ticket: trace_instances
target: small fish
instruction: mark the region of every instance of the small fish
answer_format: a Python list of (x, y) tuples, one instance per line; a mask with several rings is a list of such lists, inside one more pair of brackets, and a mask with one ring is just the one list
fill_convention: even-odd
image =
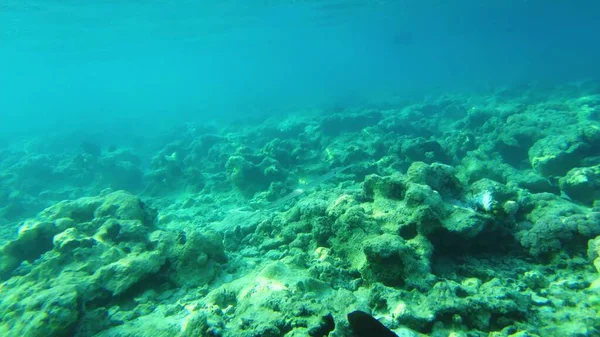
[(355, 337), (399, 337), (395, 333), (386, 327), (380, 322), (368, 313), (361, 311), (356, 311), (351, 312), (347, 316), (348, 321)]

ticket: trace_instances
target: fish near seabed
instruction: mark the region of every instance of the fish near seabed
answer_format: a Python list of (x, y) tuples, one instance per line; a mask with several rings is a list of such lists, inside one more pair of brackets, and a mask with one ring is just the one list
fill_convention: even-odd
[(348, 321), (355, 337), (399, 337), (395, 333), (386, 327), (380, 322), (368, 313), (361, 311), (356, 311), (351, 312), (347, 316)]

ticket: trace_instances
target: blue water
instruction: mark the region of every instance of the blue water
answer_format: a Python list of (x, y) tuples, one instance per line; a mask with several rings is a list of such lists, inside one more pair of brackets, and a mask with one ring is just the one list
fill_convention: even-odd
[(557, 81), (597, 78), (599, 73), (600, 46), (596, 41), (600, 23), (596, 16), (600, 8), (597, 1), (226, 1), (111, 1), (3, 0), (0, 5), (0, 130), (5, 139), (60, 130), (105, 128), (120, 130), (187, 121), (230, 119), (326, 106), (349, 105), (388, 95), (416, 94), (493, 84), (512, 84), (530, 80)]
[[(466, 336), (600, 336), (599, 268), (600, 264), (600, 91), (599, 1), (521, 0), (367, 0), (363, 1), (265, 0), (0, 0), (0, 337), (209, 336), (235, 337), (276, 336), (345, 336), (373, 326), (374, 319), (406, 336)], [(347, 314), (369, 309), (368, 320), (354, 320)]]

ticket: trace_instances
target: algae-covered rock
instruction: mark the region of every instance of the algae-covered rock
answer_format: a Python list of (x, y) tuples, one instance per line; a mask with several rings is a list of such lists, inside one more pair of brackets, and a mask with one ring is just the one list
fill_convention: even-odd
[[(353, 310), (364, 310), (401, 336), (514, 336), (598, 336), (598, 275), (581, 256), (587, 242), (588, 257), (600, 271), (597, 185), (595, 179), (600, 162), (599, 101), (596, 88), (582, 82), (555, 90), (535, 90), (530, 83), (485, 94), (453, 93), (411, 105), (412, 98), (395, 98), (363, 108), (346, 101), (278, 121), (279, 116), (210, 129), (210, 135), (188, 124), (165, 136), (143, 146), (162, 146), (144, 173), (151, 206), (159, 209), (162, 221), (155, 221), (156, 213), (136, 196), (123, 192), (105, 191), (95, 198), (85, 186), (139, 188), (141, 162), (130, 153), (87, 146), (80, 155), (29, 154), (31, 149), (8, 155), (0, 149), (0, 234), (6, 242), (0, 249), (0, 335), (101, 337), (168, 336), (278, 337), (315, 336), (343, 337), (351, 334), (346, 315)], [(331, 167), (351, 167), (340, 176), (331, 184)], [(335, 329), (323, 330), (323, 316), (335, 320)], [(23, 218), (55, 203), (36, 217), (22, 223)], [(267, 206), (254, 213), (249, 209), (261, 205)], [(16, 240), (12, 235), (20, 224)]]
[(590, 145), (583, 140), (576, 134), (558, 134), (545, 137), (536, 142), (529, 150), (529, 159), (532, 167), (538, 172), (545, 177), (562, 176), (572, 169), (579, 166), (580, 163), (590, 151)]
[(599, 258), (600, 256), (600, 237), (596, 237), (596, 238), (589, 240), (588, 243), (587, 256), (589, 260), (593, 260)]
[(426, 304), (431, 310), (439, 315), (450, 312), (469, 318), (468, 325), (480, 330), (488, 330), (492, 326), (503, 327), (509, 325), (524, 316), (530, 306), (530, 299), (526, 294), (520, 293), (517, 287), (504, 283), (499, 278), (494, 278), (478, 286), (474, 293), (469, 293), (464, 286), (452, 281), (441, 281), (436, 284), (427, 298)]
[(366, 197), (371, 199), (379, 196), (390, 199), (403, 199), (406, 191), (406, 186), (401, 176), (398, 175), (382, 177), (374, 174), (366, 177), (362, 185), (363, 192)]
[[(46, 209), (34, 220), (25, 221), (21, 226), (18, 237), (0, 248), (3, 253), (0, 265), (0, 277), (8, 277), (10, 272), (23, 261), (32, 262), (46, 252), (52, 250), (55, 246), (63, 250), (65, 239), (60, 236), (54, 241), (54, 236), (76, 226), (78, 231), (87, 235), (89, 239), (101, 228), (106, 226), (102, 219), (110, 223), (114, 220), (121, 220), (120, 229), (116, 229), (117, 233), (122, 229), (128, 226), (136, 226), (142, 228), (141, 236), (133, 239), (137, 241), (146, 234), (155, 216), (151, 209), (147, 209), (138, 198), (124, 191), (119, 191), (108, 194), (104, 197), (88, 197), (70, 201), (63, 201)], [(124, 229), (122, 235), (128, 231)]]
[(445, 207), (442, 197), (437, 191), (428, 186), (429, 185), (412, 183), (408, 185), (408, 187), (405, 196), (404, 201), (408, 207), (414, 207), (414, 208), (426, 205), (430, 207), (437, 213), (441, 215), (444, 211)]
[(99, 206), (94, 212), (94, 217), (99, 218), (108, 217), (116, 219), (126, 219), (142, 221), (144, 224), (149, 225), (154, 221), (155, 211), (146, 207), (146, 205), (137, 197), (124, 191), (117, 191), (107, 195)]
[(407, 179), (409, 182), (428, 185), (433, 189), (439, 192), (443, 197), (456, 197), (460, 195), (462, 191), (462, 185), (455, 175), (453, 167), (444, 164), (434, 163), (429, 165), (422, 162), (414, 162), (409, 168), (406, 174)]
[(111, 192), (108, 190), (98, 197), (86, 197), (73, 200), (62, 201), (48, 208), (41, 212), (39, 217), (54, 220), (64, 218), (71, 219), (78, 223), (90, 221), (97, 218), (110, 217), (118, 219), (125, 219), (138, 220), (144, 223), (149, 224), (154, 221), (155, 213), (152, 209), (147, 208), (143, 202), (137, 197), (125, 191), (119, 191)]
[(208, 323), (206, 314), (202, 312), (194, 312), (186, 319), (186, 323), (183, 332), (180, 336), (183, 337), (189, 337), (206, 336), (209, 332), (210, 326)]
[(175, 241), (172, 236), (165, 233), (160, 234), (161, 238), (159, 239), (166, 247), (167, 251), (165, 255), (169, 262), (169, 268), (167, 275), (171, 280), (177, 284), (191, 286), (200, 286), (205, 285), (212, 281), (219, 270), (219, 264), (227, 262), (222, 241), (219, 235), (213, 232), (202, 232), (198, 230), (189, 229), (184, 232), (179, 234)]
[(10, 277), (13, 270), (17, 268), (24, 261), (31, 263), (40, 257), (44, 253), (52, 249), (52, 244), (53, 236), (60, 232), (55, 223), (50, 221), (26, 221), (21, 225), (17, 239), (9, 242), (0, 248), (0, 280), (4, 280)]
[(580, 243), (580, 239), (588, 239), (600, 234), (600, 213), (591, 211), (588, 215), (578, 214), (567, 216), (560, 216), (550, 215), (544, 216), (538, 219), (532, 224), (521, 224), (520, 230), (515, 234), (523, 247), (527, 248), (532, 255), (538, 256), (557, 252), (566, 245), (574, 244)]
[(266, 157), (249, 158), (239, 155), (235, 155), (228, 158), (225, 167), (227, 177), (232, 184), (244, 195), (250, 196), (258, 191), (266, 189), (271, 183), (284, 181), (286, 177), (287, 173), (276, 160)]
[(451, 233), (466, 239), (472, 239), (483, 232), (483, 231), (489, 224), (491, 219), (468, 208), (455, 208), (453, 212), (447, 217), (442, 220), (443, 227)]
[(507, 172), (516, 171), (508, 165), (500, 161), (496, 158), (481, 155), (481, 154), (473, 152), (468, 153), (461, 161), (461, 164), (456, 167), (456, 175), (461, 178), (462, 181), (469, 183), (483, 179), (489, 179), (501, 182), (503, 182), (507, 174)]
[(144, 252), (142, 253), (125, 256), (111, 263), (106, 264), (98, 269), (93, 275), (90, 280), (97, 288), (109, 291), (112, 296), (116, 296), (121, 294), (129, 289), (138, 282), (148, 276), (157, 273), (161, 267), (165, 262), (165, 258), (161, 252)]
[(529, 296), (520, 290), (518, 286), (494, 277), (486, 282), (473, 278), (469, 278), (460, 283), (452, 280), (440, 280), (423, 292), (409, 291), (378, 285), (371, 287), (369, 297), (370, 307), (377, 311), (386, 312), (402, 325), (421, 332), (430, 332), (432, 324), (437, 333), (425, 335), (454, 335), (453, 331), (462, 331), (474, 329), (480, 331), (487, 331), (491, 329), (501, 329), (516, 323), (525, 317), (531, 306), (532, 302)]
[(559, 180), (559, 185), (561, 190), (572, 199), (587, 205), (592, 205), (595, 200), (600, 200), (600, 164), (592, 167), (578, 168), (574, 168), (568, 171), (566, 175)]
[(71, 253), (80, 248), (91, 247), (96, 244), (96, 240), (81, 233), (74, 227), (72, 227), (67, 229), (62, 232), (55, 235), (52, 241), (54, 249), (64, 254)]
[(381, 114), (377, 111), (365, 111), (367, 112), (354, 113), (336, 114), (327, 116), (322, 119), (320, 124), (320, 128), (323, 133), (329, 136), (334, 136), (344, 132), (357, 132), (369, 126), (377, 124), (381, 119)]
[(545, 276), (540, 271), (536, 270), (532, 270), (525, 273), (522, 278), (526, 285), (531, 289), (536, 290), (544, 288), (548, 286), (549, 282)]
[(1, 333), (5, 336), (13, 336), (12, 331), (19, 331), (28, 336), (64, 336), (76, 329), (75, 324), (85, 318), (81, 308), (88, 302), (108, 306), (130, 290), (152, 287), (151, 279), (162, 279), (160, 272), (168, 265), (167, 272), (173, 282), (180, 285), (203, 285), (211, 281), (218, 269), (218, 264), (226, 261), (220, 237), (209, 233), (202, 235), (192, 232), (184, 239), (178, 238), (177, 233), (157, 230), (153, 227), (154, 212), (136, 197), (122, 190), (104, 195), (62, 202), (41, 212), (36, 219), (23, 223), (19, 236), (2, 247), (2, 276), (7, 280), (1, 287), (4, 297), (0, 304), (0, 322), (0, 332), (11, 331), (11, 334)]
[(78, 294), (77, 289), (67, 285), (58, 285), (49, 289), (45, 289), (32, 282), (27, 282), (9, 290), (3, 289), (3, 300), (0, 306), (0, 335), (5, 336), (29, 336), (33, 337), (66, 336), (72, 332), (78, 318), (80, 294)]
[(400, 237), (388, 234), (383, 235), (367, 240), (364, 244), (364, 251), (367, 262), (362, 271), (364, 278), (370, 281), (377, 281), (389, 286), (396, 286), (407, 285), (413, 287), (424, 288), (431, 280), (429, 258), (432, 252), (432, 245), (425, 244), (426, 249), (420, 249), (413, 243), (407, 242)]
[(418, 138), (414, 138), (402, 143), (401, 150), (401, 154), (411, 161), (418, 161), (428, 163), (433, 163), (437, 162), (442, 163), (449, 163), (450, 159), (443, 147), (438, 141), (425, 139), (425, 138), (420, 137)]
[(545, 192), (558, 194), (560, 192), (559, 188), (548, 179), (535, 173), (535, 171), (529, 170), (523, 172), (517, 172), (507, 177), (508, 184), (514, 186), (525, 189), (532, 193), (541, 193)]

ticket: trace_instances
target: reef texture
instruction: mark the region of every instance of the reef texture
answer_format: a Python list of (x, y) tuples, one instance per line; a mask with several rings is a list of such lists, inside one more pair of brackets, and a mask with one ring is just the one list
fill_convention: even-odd
[[(11, 148), (0, 151), (0, 213), (3, 241), (0, 250), (0, 336), (170, 336), (276, 337), (281, 336), (351, 336), (346, 315), (353, 310), (367, 311), (401, 336), (481, 336), (504, 337), (547, 336), (599, 336), (600, 326), (600, 94), (592, 84), (580, 84), (547, 89), (527, 86), (499, 89), (489, 94), (448, 94), (420, 102), (393, 102), (318, 114), (300, 114), (224, 127), (187, 125), (150, 140), (156, 151), (146, 159), (131, 149), (103, 149), (87, 144), (75, 153)], [(325, 328), (323, 317), (332, 316), (336, 328)]]

